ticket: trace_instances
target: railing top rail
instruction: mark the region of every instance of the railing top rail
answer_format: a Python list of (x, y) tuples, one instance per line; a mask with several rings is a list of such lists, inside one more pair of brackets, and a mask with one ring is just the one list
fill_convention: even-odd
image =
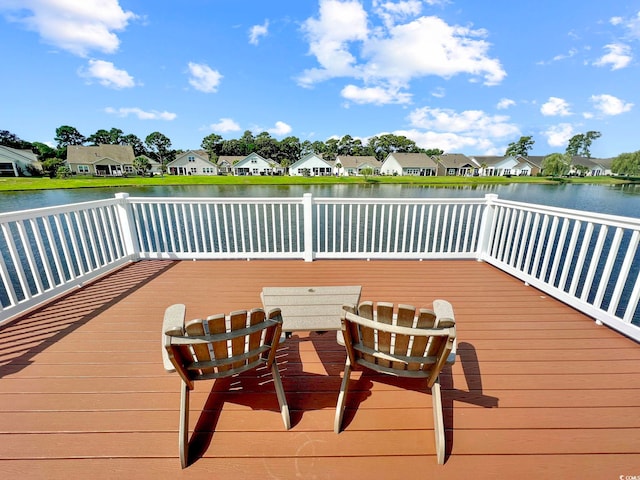
[(640, 219), (638, 218), (619, 216), (602, 213), (556, 207), (538, 204), (534, 204), (505, 200), (494, 200), (492, 204), (500, 206), (512, 207), (538, 213), (560, 216), (574, 220), (593, 222), (607, 225), (635, 230), (640, 230)]
[(351, 198), (337, 197), (314, 197), (314, 203), (333, 204), (378, 204), (382, 203), (389, 204), (453, 204), (458, 205), (481, 204), (485, 204), (486, 200), (483, 198), (400, 198), (388, 198), (384, 197), (372, 198), (365, 198), (357, 197)]
[(162, 203), (191, 204), (196, 203), (221, 204), (228, 203), (259, 204), (302, 204), (302, 197), (128, 197), (128, 201), (132, 203), (145, 203), (149, 204)]
[(0, 223), (43, 217), (43, 216), (59, 214), (74, 211), (83, 210), (110, 205), (117, 203), (117, 199), (111, 198), (106, 199), (83, 202), (61, 205), (32, 209), (15, 211), (4, 213), (0, 213)]

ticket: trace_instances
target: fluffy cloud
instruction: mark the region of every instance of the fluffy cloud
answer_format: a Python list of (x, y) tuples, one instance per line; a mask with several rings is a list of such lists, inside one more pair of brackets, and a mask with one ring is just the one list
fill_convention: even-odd
[(424, 148), (439, 148), (450, 153), (469, 148), (492, 155), (496, 150), (495, 143), (521, 135), (517, 126), (509, 122), (509, 117), (502, 115), (490, 115), (480, 110), (470, 110), (459, 112), (449, 109), (423, 107), (410, 112), (409, 119), (413, 129), (394, 133), (413, 139), (420, 146)]
[(249, 33), (249, 43), (253, 45), (258, 45), (260, 38), (268, 34), (268, 29), (269, 23), (267, 19), (263, 25), (255, 25), (250, 28)]
[(101, 85), (110, 88), (117, 89), (130, 88), (135, 86), (135, 82), (132, 76), (128, 74), (125, 70), (117, 69), (112, 62), (109, 62), (101, 60), (89, 60), (87, 68), (79, 70), (79, 74), (90, 81), (95, 78)]
[(178, 116), (174, 113), (165, 111), (161, 112), (156, 110), (146, 111), (136, 107), (121, 108), (117, 109), (110, 107), (105, 108), (105, 112), (120, 117), (126, 117), (133, 115), (142, 120), (162, 120), (169, 121), (173, 120)]
[(611, 116), (618, 115), (631, 110), (634, 104), (629, 102), (626, 102), (614, 96), (606, 94), (602, 94), (600, 95), (592, 95), (590, 99), (594, 106), (601, 114)]
[(283, 136), (289, 134), (292, 130), (291, 126), (282, 121), (278, 121), (275, 123), (275, 127), (267, 130), (269, 133), (278, 136)]
[(118, 50), (120, 41), (115, 32), (124, 30), (132, 19), (136, 18), (135, 14), (129, 11), (124, 11), (119, 4), (118, 0), (84, 0), (80, 1), (42, 0), (7, 0), (0, 7), (12, 13), (12, 20), (22, 23), (29, 29), (38, 33), (45, 42), (80, 56), (87, 56), (89, 52), (95, 50), (107, 53), (112, 53)]
[(191, 76), (189, 79), (189, 84), (193, 86), (197, 90), (207, 93), (212, 93), (216, 92), (219, 84), (223, 76), (217, 71), (212, 69), (207, 65), (190, 62), (188, 65), (189, 72)]
[(516, 105), (516, 103), (514, 100), (506, 98), (502, 98), (498, 103), (496, 107), (496, 108), (500, 110), (504, 109), (508, 109), (508, 108)]
[(342, 89), (341, 94), (345, 99), (358, 104), (374, 104), (378, 105), (391, 104), (403, 104), (410, 103), (411, 99), (411, 94), (400, 92), (398, 88), (378, 86), (376, 87), (360, 87), (353, 85), (348, 85)]
[(569, 105), (565, 100), (557, 97), (550, 97), (548, 101), (542, 105), (540, 111), (543, 115), (548, 116), (568, 116), (572, 114), (570, 110)]
[(553, 147), (566, 147), (569, 141), (574, 135), (574, 130), (572, 125), (567, 123), (562, 123), (557, 125), (552, 126), (546, 130), (543, 134), (547, 139), (548, 144)]
[(369, 97), (372, 103), (380, 103), (380, 93), (391, 88), (407, 88), (412, 79), (432, 75), (448, 78), (460, 74), (467, 74), (475, 78), (483, 78), (486, 85), (495, 85), (501, 82), (506, 74), (499, 61), (487, 55), (490, 45), (486, 40), (487, 31), (449, 24), (440, 18), (433, 16), (414, 17), (420, 13), (422, 7), (420, 2), (410, 0), (399, 2), (374, 2), (374, 12), (383, 19), (383, 25), (375, 26), (360, 2), (351, 0), (321, 0), (318, 18), (309, 18), (302, 26), (309, 43), (309, 53), (315, 57), (320, 66), (304, 71), (297, 80), (301, 86), (309, 86), (327, 79), (339, 77), (348, 77), (364, 81), (364, 86), (358, 91), (352, 85), (345, 93), (350, 94), (363, 103)]
[(631, 50), (628, 45), (618, 43), (616, 44), (607, 44), (604, 48), (609, 51), (593, 64), (602, 67), (611, 66), (611, 70), (616, 70), (624, 68), (628, 66), (632, 59)]
[(218, 123), (212, 124), (208, 127), (213, 131), (222, 133), (235, 132), (241, 130), (240, 126), (233, 120), (229, 118), (221, 118)]

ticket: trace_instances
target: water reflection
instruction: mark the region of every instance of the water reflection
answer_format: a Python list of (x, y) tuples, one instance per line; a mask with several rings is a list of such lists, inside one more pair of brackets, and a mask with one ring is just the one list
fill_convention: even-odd
[(6, 212), (110, 198), (118, 192), (126, 192), (133, 196), (168, 197), (172, 196), (189, 197), (299, 197), (308, 192), (318, 197), (341, 197), (350, 198), (365, 197), (388, 198), (480, 198), (487, 194), (496, 194), (503, 199), (634, 217), (640, 217), (640, 185), (579, 185), (563, 184), (551, 185), (529, 184), (436, 186), (410, 185), (350, 185), (258, 185), (252, 186), (238, 185), (150, 186), (130, 187), (66, 189), (36, 191), (0, 192), (0, 212)]

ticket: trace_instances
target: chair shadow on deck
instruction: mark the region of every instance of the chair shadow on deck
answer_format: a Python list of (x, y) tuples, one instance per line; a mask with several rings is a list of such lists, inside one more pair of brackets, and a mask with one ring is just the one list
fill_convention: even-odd
[[(459, 342), (457, 349), (456, 362), (461, 364), (468, 391), (455, 387), (451, 366), (446, 366), (440, 373), (440, 380), (444, 423), (445, 429), (445, 458), (449, 458), (452, 450), (454, 433), (454, 402), (462, 402), (486, 408), (498, 408), (499, 398), (484, 394), (483, 390), (480, 366), (475, 348), (470, 342)], [(401, 387), (408, 390), (423, 392), (427, 395), (426, 380), (397, 377), (387, 375), (364, 369), (358, 379), (352, 378), (349, 397), (342, 422), (343, 428), (347, 428), (354, 419), (361, 404), (372, 394), (373, 381)], [(340, 377), (343, 372), (346, 353), (342, 355), (342, 364), (335, 361), (335, 355), (327, 356), (326, 350), (318, 348), (318, 353), (330, 376), (336, 376), (336, 382), (340, 382)], [(425, 409), (431, 410), (431, 402), (426, 402)]]
[(174, 266), (178, 262), (158, 261), (142, 261), (129, 264), (90, 283), (79, 289), (75, 289), (35, 310), (5, 324), (0, 327), (0, 378), (16, 373), (32, 364), (32, 358), (85, 324)]

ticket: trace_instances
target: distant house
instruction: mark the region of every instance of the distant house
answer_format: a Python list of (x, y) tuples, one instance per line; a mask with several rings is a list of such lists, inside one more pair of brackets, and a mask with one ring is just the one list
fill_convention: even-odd
[(167, 170), (170, 175), (218, 175), (218, 166), (209, 161), (209, 156), (207, 152), (203, 150), (190, 150), (177, 155), (175, 159), (167, 164)]
[(424, 153), (402, 153), (392, 152), (387, 155), (381, 166), (380, 172), (384, 175), (422, 176), (434, 176), (437, 172), (437, 165), (433, 159)]
[(369, 169), (375, 175), (379, 175), (382, 163), (373, 156), (347, 156), (341, 155), (336, 158), (334, 168), (334, 174), (342, 176), (354, 176), (361, 175), (364, 168)]
[(437, 176), (467, 176), (478, 175), (479, 165), (472, 159), (463, 154), (442, 154), (442, 155), (434, 157), (437, 162)]
[(30, 170), (42, 170), (36, 154), (29, 150), (17, 149), (0, 145), (0, 176), (5, 177), (17, 177), (22, 175), (26, 176), (30, 176), (31, 174)]
[(218, 167), (220, 174), (231, 174), (233, 171), (233, 165), (245, 158), (244, 156), (219, 156), (219, 157), (216, 163)]
[(232, 168), (233, 174), (241, 176), (246, 175), (282, 175), (284, 170), (278, 163), (271, 159), (266, 159), (254, 152), (253, 152), (233, 165)]
[(117, 176), (121, 176), (124, 174), (133, 174), (134, 170), (133, 166), (134, 154), (132, 146), (128, 145), (103, 145), (94, 146), (83, 146), (73, 145), (67, 146), (67, 158), (66, 162), (73, 174), (82, 175)]
[(611, 173), (611, 167), (612, 159), (600, 159), (578, 156), (572, 156), (570, 174), (591, 176), (610, 175)]
[(334, 168), (333, 164), (323, 159), (317, 154), (312, 153), (305, 156), (291, 165), (289, 168), (289, 174), (293, 176), (331, 176)]
[(146, 173), (149, 173), (153, 175), (158, 175), (162, 173), (162, 170), (160, 162), (146, 155), (139, 155), (135, 158), (143, 158), (147, 160), (149, 164), (150, 168)]
[(511, 155), (507, 157), (503, 156), (475, 156), (470, 157), (479, 167), (479, 173), (483, 176), (506, 176), (519, 175), (519, 171), (516, 167), (522, 162)]

